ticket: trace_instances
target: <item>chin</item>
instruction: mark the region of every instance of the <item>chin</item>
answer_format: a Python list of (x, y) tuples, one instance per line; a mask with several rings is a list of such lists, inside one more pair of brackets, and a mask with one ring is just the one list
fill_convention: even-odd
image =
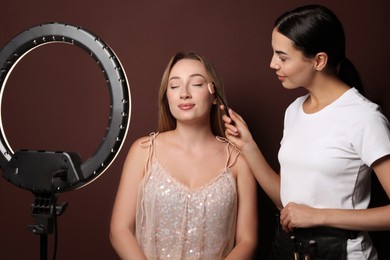
[(286, 89), (291, 90), (299, 88), (300, 86), (295, 85), (287, 83), (288, 82), (282, 82), (282, 86)]
[(282, 84), (283, 88), (288, 89), (293, 89), (294, 87), (289, 84), (285, 82), (282, 82)]

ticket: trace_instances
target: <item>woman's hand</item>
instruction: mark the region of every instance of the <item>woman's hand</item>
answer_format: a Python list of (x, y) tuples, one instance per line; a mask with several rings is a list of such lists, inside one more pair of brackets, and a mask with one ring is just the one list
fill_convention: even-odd
[(307, 228), (311, 227), (316, 226), (316, 213), (319, 210), (304, 205), (300, 205), (292, 202), (289, 202), (280, 212), (280, 223), (283, 229), (287, 232), (291, 232), (295, 228)]
[[(231, 109), (229, 107), (229, 117), (224, 114), (222, 118), (225, 123), (226, 130), (225, 132), (226, 136), (237, 148), (243, 152), (248, 149), (252, 146), (256, 146), (248, 127), (246, 123), (242, 117)], [(223, 106), (220, 107), (223, 109)]]

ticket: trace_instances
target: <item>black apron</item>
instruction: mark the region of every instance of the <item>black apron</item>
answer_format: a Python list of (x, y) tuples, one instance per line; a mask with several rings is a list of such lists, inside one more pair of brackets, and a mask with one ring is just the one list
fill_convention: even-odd
[(288, 233), (283, 230), (278, 223), (276, 230), (274, 239), (272, 244), (272, 248), (269, 256), (269, 260), (323, 260), (343, 260), (347, 259), (347, 245), (348, 239), (354, 239), (358, 236), (359, 232), (355, 231), (341, 229), (328, 227), (308, 228), (297, 228), (292, 232)]

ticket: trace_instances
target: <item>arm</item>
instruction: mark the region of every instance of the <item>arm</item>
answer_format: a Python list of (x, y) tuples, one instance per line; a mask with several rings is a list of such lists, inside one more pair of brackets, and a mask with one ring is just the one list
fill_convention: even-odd
[(282, 208), (280, 197), (280, 176), (270, 166), (264, 157), (256, 143), (253, 139), (247, 125), (241, 116), (234, 112), (233, 110), (229, 109), (230, 118), (224, 115), (223, 118), (226, 128), (226, 135), (229, 140), (234, 143), (244, 156), (255, 177), (262, 188), (271, 199), (278, 209)]
[[(343, 209), (317, 209), (293, 203), (289, 203), (281, 212), (281, 223), (284, 229), (290, 231), (294, 228), (299, 227), (326, 226), (354, 230), (367, 231), (390, 230), (390, 204), (374, 208), (354, 210), (354, 209), (347, 210)], [(390, 157), (388, 156), (376, 161), (372, 166), (373, 169), (377, 175), (380, 182), (388, 197), (390, 198)]]
[(257, 197), (256, 182), (250, 170), (243, 157), (239, 157), (234, 169), (237, 173), (238, 206), (237, 217), (237, 222), (235, 242), (235, 246), (226, 258), (227, 259), (253, 259), (253, 255), (257, 245), (257, 224), (258, 220), (257, 215)]
[(125, 161), (113, 209), (110, 228), (110, 240), (113, 247), (116, 252), (121, 259), (146, 259), (135, 237), (135, 223), (138, 185), (142, 180), (145, 163), (147, 156), (147, 149), (140, 147), (138, 141), (132, 145)]

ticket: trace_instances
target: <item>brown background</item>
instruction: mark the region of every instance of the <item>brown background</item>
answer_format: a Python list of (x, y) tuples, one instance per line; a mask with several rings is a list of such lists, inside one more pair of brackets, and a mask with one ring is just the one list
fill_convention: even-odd
[[(268, 67), (271, 56), (270, 36), (274, 19), (284, 11), (311, 1), (288, 0), (208, 1), (203, 0), (127, 1), (123, 0), (43, 1), (2, 0), (0, 12), (0, 46), (4, 46), (9, 40), (22, 31), (37, 24), (49, 22), (64, 22), (83, 27), (106, 41), (119, 57), (126, 71), (130, 85), (132, 109), (130, 128), (122, 150), (109, 169), (99, 178), (84, 188), (60, 194), (59, 203), (67, 201), (69, 206), (63, 215), (58, 218), (59, 236), (58, 259), (117, 259), (108, 239), (110, 215), (124, 159), (131, 143), (137, 138), (156, 130), (157, 94), (162, 73), (170, 57), (177, 51), (194, 50), (206, 56), (216, 67), (224, 81), (229, 104), (243, 115), (248, 123), (258, 144), (273, 167), (278, 170), (277, 153), (282, 132), (283, 114), (286, 106), (303, 91), (286, 91)], [(5, 134), (13, 150), (24, 149), (62, 150), (78, 152), (84, 160), (96, 150), (105, 130), (108, 110), (108, 90), (97, 67), (83, 50), (69, 45), (51, 44), (37, 49), (25, 56), (12, 73), (4, 90), (1, 111)], [(386, 116), (390, 116), (390, 94), (388, 89), (390, 40), (388, 31), (390, 8), (388, 0), (359, 1), (353, 0), (336, 1), (325, 0), (316, 2), (332, 8), (343, 22), (347, 37), (347, 54), (359, 70), (366, 87), (367, 97), (381, 105)], [(39, 259), (39, 237), (28, 230), (27, 225), (35, 223), (31, 214), (32, 194), (15, 186), (0, 178), (0, 259)], [(275, 210), (267, 197), (259, 190), (259, 248), (257, 258), (264, 259), (271, 239)], [(373, 237), (381, 255), (380, 259), (388, 259), (389, 253), (386, 243), (390, 237), (389, 232), (373, 232)], [(387, 204), (388, 200), (374, 179), (373, 187), (373, 205)], [(53, 248), (53, 238), (49, 235), (49, 259)]]

